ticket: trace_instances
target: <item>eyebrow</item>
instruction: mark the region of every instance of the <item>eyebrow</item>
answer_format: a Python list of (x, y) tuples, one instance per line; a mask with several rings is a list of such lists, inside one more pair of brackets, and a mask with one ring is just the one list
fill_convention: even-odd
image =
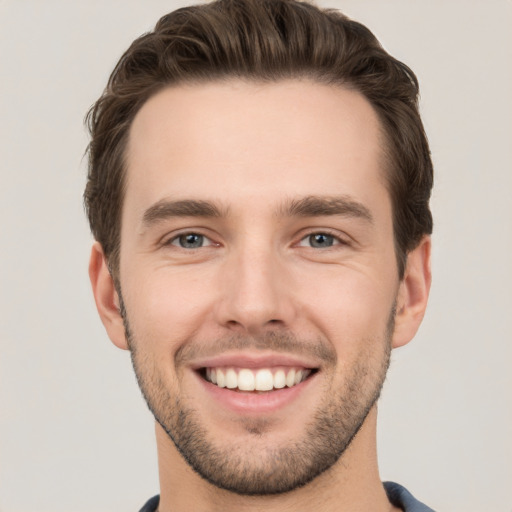
[(175, 217), (201, 217), (212, 218), (225, 216), (227, 212), (222, 210), (217, 206), (209, 201), (197, 200), (180, 200), (174, 201), (165, 199), (159, 201), (144, 211), (143, 218), (143, 225), (147, 227), (167, 219)]
[[(278, 217), (308, 217), (331, 216), (339, 215), (363, 219), (373, 224), (373, 217), (367, 207), (347, 196), (307, 196), (303, 198), (286, 200), (276, 211)], [(209, 201), (188, 199), (180, 200), (172, 200), (162, 199), (145, 210), (142, 221), (144, 226), (148, 227), (164, 220), (177, 217), (189, 217), (218, 218), (227, 216), (228, 208), (222, 208)]]
[(365, 220), (371, 224), (373, 223), (373, 217), (369, 209), (361, 203), (354, 200), (348, 196), (307, 196), (300, 199), (292, 199), (284, 203), (279, 210), (279, 215), (293, 217), (293, 216), (304, 217), (333, 216), (339, 215), (344, 216), (358, 218)]

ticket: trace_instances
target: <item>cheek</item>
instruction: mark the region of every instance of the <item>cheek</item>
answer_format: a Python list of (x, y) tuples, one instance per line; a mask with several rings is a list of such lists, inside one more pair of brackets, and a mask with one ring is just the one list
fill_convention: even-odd
[(150, 272), (141, 274), (137, 277), (132, 272), (130, 282), (122, 289), (128, 316), (132, 330), (136, 333), (139, 339), (150, 339), (152, 349), (169, 351), (170, 344), (178, 346), (195, 334), (198, 326), (203, 324), (211, 303), (211, 287), (205, 285), (205, 278), (201, 275), (192, 275), (186, 272), (180, 272), (175, 269), (156, 269)]
[(310, 321), (321, 330), (322, 334), (336, 346), (337, 352), (347, 355), (356, 350), (362, 342), (372, 342), (385, 336), (395, 298), (396, 284), (390, 280), (352, 268), (332, 268), (325, 276), (319, 275), (306, 286), (302, 287), (304, 310)]

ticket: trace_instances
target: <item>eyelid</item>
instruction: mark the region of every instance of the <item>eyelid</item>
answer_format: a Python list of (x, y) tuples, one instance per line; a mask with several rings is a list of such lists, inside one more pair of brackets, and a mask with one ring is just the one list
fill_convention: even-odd
[[(327, 228), (313, 228), (304, 233), (302, 233), (298, 242), (296, 245), (302, 247), (312, 247), (301, 243), (313, 235), (321, 234), (331, 236), (334, 238), (335, 242), (334, 246), (347, 246), (351, 245), (351, 237), (345, 234), (338, 231)], [(333, 246), (324, 248), (325, 251)]]
[[(172, 245), (177, 247), (181, 249), (185, 249), (188, 251), (201, 248), (208, 247), (214, 245), (213, 241), (208, 237), (199, 233), (195, 233), (183, 233), (174, 237), (169, 240), (168, 245)], [(185, 248), (178, 244), (180, 238), (188, 235), (194, 235), (202, 237), (203, 244), (199, 247)]]
[[(181, 250), (191, 251), (199, 249), (206, 247), (215, 246), (219, 246), (220, 244), (214, 241), (211, 236), (204, 233), (204, 230), (200, 229), (182, 229), (184, 230), (163, 236), (159, 245), (163, 247), (167, 247), (171, 246)], [(187, 249), (180, 246), (176, 243), (181, 236), (192, 235), (197, 235), (202, 237), (206, 243), (201, 247), (197, 248), (191, 248)]]
[[(192, 229), (188, 228), (183, 228), (185, 229), (173, 233), (169, 233), (162, 237), (158, 245), (163, 247), (167, 246), (171, 246), (189, 251), (195, 250), (182, 248), (176, 243), (181, 236), (193, 234), (202, 236), (206, 243), (203, 247), (220, 246), (221, 244), (215, 241), (211, 235), (205, 234), (205, 230), (201, 228)], [(309, 237), (316, 234), (322, 234), (332, 236), (335, 240), (334, 246), (350, 246), (354, 241), (350, 236), (342, 232), (328, 228), (311, 228), (300, 233), (298, 240), (294, 245), (302, 247), (306, 247), (308, 246), (302, 243)]]

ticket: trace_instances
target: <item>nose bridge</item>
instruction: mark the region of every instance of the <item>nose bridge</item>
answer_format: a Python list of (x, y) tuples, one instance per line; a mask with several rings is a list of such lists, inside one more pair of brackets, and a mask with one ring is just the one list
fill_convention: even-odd
[(225, 286), (221, 292), (221, 298), (219, 306), (220, 320), (226, 326), (255, 334), (259, 331), (264, 330), (270, 325), (288, 325), (292, 315), (292, 308), (288, 297), (289, 291), (282, 281), (284, 277), (279, 253), (269, 241), (265, 243), (254, 240), (247, 240), (234, 249), (225, 263), (223, 282)]

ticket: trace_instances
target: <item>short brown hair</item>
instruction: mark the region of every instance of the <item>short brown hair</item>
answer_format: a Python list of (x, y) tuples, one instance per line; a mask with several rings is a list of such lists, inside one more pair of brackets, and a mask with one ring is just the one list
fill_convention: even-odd
[(93, 235), (101, 243), (114, 277), (118, 274), (122, 206), (124, 193), (125, 152), (130, 126), (141, 106), (153, 95), (166, 86), (187, 83), (197, 83), (234, 78), (271, 82), (291, 78), (307, 78), (317, 82), (355, 89), (365, 96), (378, 114), (385, 138), (388, 188), (392, 202), (394, 235), (399, 274), (403, 276), (408, 252), (417, 246), (423, 236), (432, 232), (432, 219), (429, 202), (433, 181), (433, 171), (428, 143), (418, 110), (418, 80), (409, 67), (389, 55), (365, 26), (348, 18), (338, 11), (321, 9), (308, 3), (292, 0), (217, 0), (208, 4), (182, 8), (162, 17), (153, 31), (136, 39), (118, 62), (102, 95), (89, 111), (86, 118), (90, 133), (88, 179), (84, 195), (84, 201)]

